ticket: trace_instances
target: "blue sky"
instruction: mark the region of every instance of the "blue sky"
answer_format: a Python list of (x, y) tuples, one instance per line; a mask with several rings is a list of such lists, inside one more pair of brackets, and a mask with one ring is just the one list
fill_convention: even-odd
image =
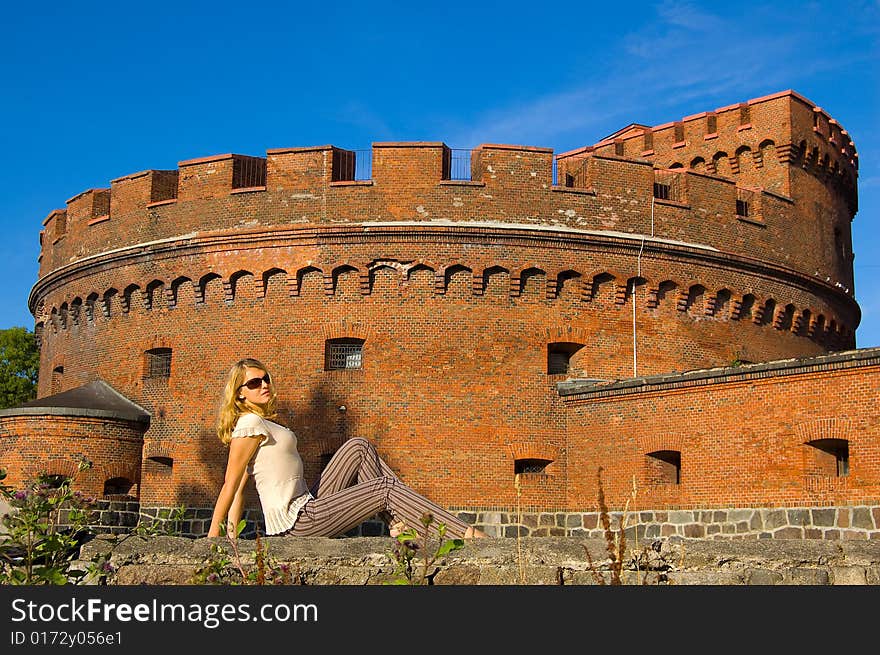
[(876, 217), (880, 208), (880, 2), (697, 2), (541, 3), (511, 0), (504, 2), (389, 3), (337, 1), (333, 3), (252, 2), (14, 3), (6, 7), (0, 31), (0, 115), (2, 148), (0, 214), (4, 235), (0, 265), (0, 329), (18, 325), (34, 328), (26, 299), (37, 278), (38, 233), (47, 214), (87, 188), (108, 188), (110, 180), (139, 170), (176, 168), (178, 161), (229, 152), (262, 156), (270, 148), (331, 144), (350, 149), (368, 149), (376, 141), (442, 141), (454, 148), (468, 148), (484, 143), (509, 143), (548, 147), (560, 152), (591, 144), (630, 122), (656, 124), (791, 88), (828, 111), (851, 134), (860, 156), (860, 210), (853, 223), (856, 296), (864, 314), (856, 335), (858, 347), (880, 346), (880, 228)]

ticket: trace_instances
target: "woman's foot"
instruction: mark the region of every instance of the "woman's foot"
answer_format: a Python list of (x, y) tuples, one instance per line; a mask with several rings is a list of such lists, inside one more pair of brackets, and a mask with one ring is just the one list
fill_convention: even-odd
[(481, 538), (488, 538), (488, 535), (480, 530), (472, 526), (469, 526), (466, 531), (464, 535), (464, 539)]

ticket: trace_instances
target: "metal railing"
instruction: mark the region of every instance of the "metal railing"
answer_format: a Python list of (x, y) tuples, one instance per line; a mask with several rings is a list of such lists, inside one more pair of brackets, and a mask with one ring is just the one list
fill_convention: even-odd
[(263, 187), (266, 186), (266, 176), (267, 164), (266, 159), (255, 157), (236, 157), (233, 163), (233, 179), (232, 188), (236, 189), (241, 188)]
[(448, 171), (444, 178), (450, 180), (469, 181), (473, 179), (472, 155), (473, 149), (450, 149), (449, 154)]
[(334, 152), (332, 181), (363, 181), (372, 179), (372, 150), (337, 150)]
[(583, 158), (565, 162), (561, 176), (560, 174), (557, 160), (554, 156), (553, 163), (553, 179), (552, 184), (555, 186), (561, 186), (572, 188), (586, 189), (590, 187), (589, 172), (589, 158)]
[(655, 199), (662, 200), (667, 200), (675, 202), (683, 202), (682, 177), (681, 173), (667, 170), (655, 170), (654, 174), (653, 195)]
[(756, 207), (754, 201), (755, 193), (753, 190), (740, 187), (736, 187), (736, 216), (743, 217), (754, 216)]

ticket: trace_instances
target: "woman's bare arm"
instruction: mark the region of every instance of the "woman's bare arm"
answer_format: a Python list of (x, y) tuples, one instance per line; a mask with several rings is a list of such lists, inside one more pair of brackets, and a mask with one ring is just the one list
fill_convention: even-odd
[(227, 465), (224, 482), (217, 499), (207, 537), (213, 537), (220, 536), (220, 525), (230, 514), (234, 514), (233, 508), (237, 501), (238, 518), (241, 514), (243, 500), (241, 492), (245, 482), (247, 465), (262, 442), (265, 436), (259, 436), (234, 438), (230, 441)]

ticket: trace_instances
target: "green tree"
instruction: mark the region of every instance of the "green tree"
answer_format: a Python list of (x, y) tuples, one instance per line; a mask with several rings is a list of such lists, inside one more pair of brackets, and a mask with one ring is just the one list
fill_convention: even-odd
[(0, 408), (5, 408), (17, 405), (35, 398), (39, 363), (39, 353), (33, 333), (23, 327), (13, 327), (0, 331)]

